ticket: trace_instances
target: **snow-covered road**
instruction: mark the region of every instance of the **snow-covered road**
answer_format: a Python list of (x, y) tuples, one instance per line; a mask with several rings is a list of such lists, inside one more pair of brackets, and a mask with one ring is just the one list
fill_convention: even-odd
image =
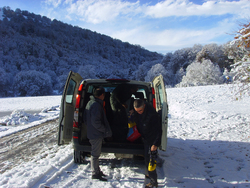
[[(226, 84), (221, 86), (212, 86), (185, 88), (167, 88), (169, 107), (169, 117), (168, 144), (166, 152), (159, 152), (162, 159), (165, 161), (162, 167), (157, 167), (158, 179), (160, 183), (160, 187), (184, 187), (188, 188), (199, 187), (203, 188), (226, 187), (233, 188), (250, 187), (250, 113), (250, 97), (246, 96), (240, 100), (235, 101), (230, 89)], [(1, 156), (1, 160), (0, 187), (92, 187), (90, 188), (103, 187), (108, 188), (115, 187), (119, 188), (142, 187), (144, 178), (143, 161), (138, 161), (130, 159), (124, 159), (116, 160), (113, 154), (102, 154), (100, 162), (101, 169), (109, 176), (108, 182), (101, 182), (97, 180), (92, 180), (91, 177), (89, 158), (86, 158), (86, 163), (78, 165), (73, 162), (73, 150), (72, 145), (57, 146), (57, 121), (48, 122), (43, 125), (32, 129), (33, 131), (21, 132), (23, 126), (26, 130), (32, 123), (33, 128), (37, 119), (32, 116), (24, 117), (33, 121), (23, 124), (4, 126), (0, 126), (0, 130)], [(44, 111), (39, 116), (39, 122), (49, 117)], [(58, 113), (48, 111), (53, 118), (58, 117)], [(4, 141), (7, 135), (11, 135), (16, 132), (19, 132), (16, 136), (10, 137)], [(2, 120), (7, 123), (11, 121), (9, 117)], [(23, 122), (15, 119), (15, 122)], [(16, 153), (12, 151), (13, 147)]]
[(58, 124), (58, 120), (52, 120), (41, 124), (10, 135), (0, 138), (0, 173), (2, 173), (16, 166), (17, 166), (23, 162), (27, 162), (31, 159), (36, 155), (46, 152), (52, 148), (56, 142), (56, 136)]

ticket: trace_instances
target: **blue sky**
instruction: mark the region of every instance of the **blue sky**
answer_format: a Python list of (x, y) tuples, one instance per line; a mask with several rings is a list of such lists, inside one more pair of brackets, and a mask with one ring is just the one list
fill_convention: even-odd
[(0, 0), (0, 7), (7, 6), (14, 10), (17, 8), (59, 20), (65, 23), (95, 31), (129, 43), (139, 45), (151, 51), (155, 51), (163, 54), (187, 47), (191, 47), (195, 44), (201, 44), (203, 45), (211, 43), (223, 44), (229, 41), (233, 40), (234, 34), (239, 28), (239, 23), (246, 23), (250, 18), (250, 0), (158, 0)]

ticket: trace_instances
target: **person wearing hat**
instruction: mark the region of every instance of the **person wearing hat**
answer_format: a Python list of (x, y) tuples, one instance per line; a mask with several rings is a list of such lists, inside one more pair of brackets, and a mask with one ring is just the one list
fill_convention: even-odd
[(91, 161), (92, 179), (98, 179), (102, 181), (107, 181), (107, 179), (102, 177), (106, 175), (100, 170), (99, 163), (99, 159), (101, 152), (103, 138), (110, 137), (112, 136), (112, 132), (110, 128), (110, 126), (107, 120), (105, 112), (103, 106), (103, 102), (105, 95), (105, 89), (101, 87), (97, 87), (99, 88), (96, 88), (92, 96), (90, 96), (90, 100), (87, 104), (84, 113), (84, 121), (87, 126), (87, 138), (88, 138), (91, 145)]

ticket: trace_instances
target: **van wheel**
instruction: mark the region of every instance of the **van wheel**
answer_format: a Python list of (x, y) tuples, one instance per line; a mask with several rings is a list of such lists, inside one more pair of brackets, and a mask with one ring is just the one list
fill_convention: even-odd
[(133, 155), (133, 159), (139, 161), (144, 161), (144, 155)]
[(82, 164), (87, 161), (85, 161), (85, 156), (87, 156), (87, 152), (79, 151), (74, 150), (74, 162), (80, 164)]

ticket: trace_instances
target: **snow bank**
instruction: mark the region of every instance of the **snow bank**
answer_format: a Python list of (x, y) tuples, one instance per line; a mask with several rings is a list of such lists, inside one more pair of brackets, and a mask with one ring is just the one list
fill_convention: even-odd
[[(0, 104), (1, 102), (0, 111), (1, 112), (9, 111), (12, 112), (11, 114), (0, 118), (0, 137), (1, 137), (20, 131), (28, 128), (34, 126), (38, 125), (47, 121), (55, 119), (59, 117), (59, 111), (60, 111), (59, 107), (61, 96), (45, 96), (43, 97), (27, 97), (5, 98), (0, 98)], [(38, 113), (30, 114), (25, 111), (41, 111)]]
[(42, 110), (42, 109), (60, 105), (61, 98), (61, 94), (60, 96), (48, 96), (30, 97), (16, 97), (4, 98), (0, 98), (0, 104), (1, 104), (0, 108), (0, 112), (12, 111), (17, 110), (22, 110), (26, 111), (33, 110)]

